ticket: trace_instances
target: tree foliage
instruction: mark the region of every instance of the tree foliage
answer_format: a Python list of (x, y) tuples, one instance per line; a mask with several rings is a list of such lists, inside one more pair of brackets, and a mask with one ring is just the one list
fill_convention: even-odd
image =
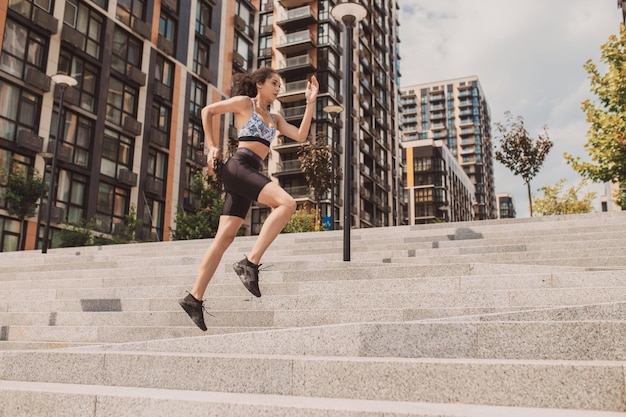
[(495, 123), (496, 133), (496, 137), (499, 141), (499, 145), (495, 152), (495, 159), (506, 167), (515, 175), (521, 176), (527, 188), (531, 218), (533, 214), (533, 209), (530, 182), (536, 175), (539, 171), (546, 157), (553, 145), (553, 142), (549, 138), (546, 127), (543, 128), (543, 133), (540, 132), (536, 140), (532, 138), (525, 127), (523, 118), (520, 116), (514, 118), (509, 110), (505, 114), (506, 121)]
[(7, 206), (8, 213), (17, 217), (20, 221), (21, 226), (20, 231), (20, 242), (18, 247), (22, 249), (26, 230), (26, 217), (30, 217), (35, 215), (38, 201), (41, 195), (43, 187), (43, 179), (39, 174), (37, 170), (33, 168), (26, 168), (11, 160), (9, 167), (9, 171), (6, 176), (6, 182), (4, 199)]
[(179, 206), (175, 218), (176, 228), (172, 230), (172, 236), (173, 240), (185, 240), (209, 238), (215, 237), (219, 223), (223, 201), (223, 187), (222, 185), (220, 175), (204, 177), (199, 171), (191, 180), (190, 189), (191, 194), (197, 202), (199, 209), (192, 213), (187, 213)]
[(596, 192), (587, 192), (584, 196), (579, 197), (580, 190), (588, 183), (583, 180), (578, 185), (574, 185), (564, 191), (563, 189), (566, 181), (563, 177), (552, 186), (545, 186), (538, 189), (543, 192), (543, 197), (534, 197), (536, 212), (542, 215), (553, 215), (590, 213), (593, 209), (593, 201), (596, 196)]
[[(323, 196), (331, 189), (333, 180), (331, 165), (332, 159), (331, 146), (326, 143), (325, 136), (319, 134), (317, 137), (311, 138), (306, 144), (302, 145), (298, 152), (298, 157), (302, 171), (309, 187), (312, 190), (315, 204), (315, 214), (319, 216), (319, 203)], [(316, 224), (320, 221), (316, 216)]]
[(296, 233), (317, 231), (321, 231), (322, 227), (319, 223), (317, 214), (313, 211), (305, 208), (298, 208), (283, 229), (281, 233)]
[(601, 46), (601, 56), (600, 61), (606, 65), (606, 73), (601, 74), (599, 68), (591, 59), (583, 65), (589, 76), (591, 92), (597, 96), (597, 102), (589, 99), (582, 102), (582, 109), (586, 116), (586, 121), (590, 124), (587, 134), (587, 142), (584, 147), (591, 158), (591, 162), (582, 161), (580, 157), (573, 157), (570, 153), (565, 153), (566, 160), (574, 169), (585, 178), (597, 182), (613, 182), (622, 185), (619, 195), (615, 196), (617, 203), (626, 210), (626, 190), (623, 186), (626, 182), (626, 28), (621, 24), (620, 29), (620, 36), (611, 35), (606, 43)]

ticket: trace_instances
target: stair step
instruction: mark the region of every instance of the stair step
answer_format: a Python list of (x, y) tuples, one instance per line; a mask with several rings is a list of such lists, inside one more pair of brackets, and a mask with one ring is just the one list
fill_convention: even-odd
[(277, 417), (374, 417), (398, 417), (402, 416), (425, 417), (591, 417), (622, 417), (625, 413), (593, 410), (571, 410), (540, 408), (529, 408), (458, 404), (363, 400), (297, 396), (289, 395), (266, 395), (246, 393), (234, 393), (111, 386), (49, 383), (27, 383), (15, 381), (0, 381), (0, 400), (7, 416), (16, 417), (94, 417), (101, 416), (134, 417), (141, 415), (164, 415), (194, 417), (235, 417), (245, 415), (269, 415)]
[(0, 352), (0, 379), (5, 380), (173, 389), (178, 390), (213, 391), (388, 401), (480, 404), (516, 407), (533, 407), (614, 411), (624, 411), (624, 370), (622, 361), (481, 360), (472, 359), (325, 357), (282, 355), (244, 355), (131, 352), (84, 353), (53, 351), (23, 351), (19, 352)]

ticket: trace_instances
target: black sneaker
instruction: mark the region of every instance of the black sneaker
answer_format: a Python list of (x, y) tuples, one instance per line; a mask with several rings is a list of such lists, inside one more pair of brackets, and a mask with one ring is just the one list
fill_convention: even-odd
[(258, 282), (258, 277), (259, 265), (253, 264), (245, 257), (244, 259), (233, 264), (233, 268), (234, 270), (240, 278), (245, 287), (256, 297), (261, 297), (261, 293), (259, 289)]
[(203, 310), (203, 302), (196, 299), (189, 293), (186, 297), (179, 300), (179, 303), (195, 324), (203, 331), (208, 331), (204, 321)]

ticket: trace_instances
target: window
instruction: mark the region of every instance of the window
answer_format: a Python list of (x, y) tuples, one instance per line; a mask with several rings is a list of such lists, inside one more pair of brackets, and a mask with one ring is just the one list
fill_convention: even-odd
[(196, 32), (202, 35), (206, 35), (207, 29), (211, 28), (212, 17), (213, 9), (207, 2), (199, 1), (197, 5), (196, 14)]
[(242, 62), (236, 62), (243, 70), (248, 71), (250, 65), (249, 58), (252, 54), (251, 55), (252, 48), (252, 44), (242, 35), (238, 33), (235, 33), (235, 52), (242, 58)]
[(151, 121), (151, 126), (156, 129), (164, 133), (169, 137), (170, 132), (171, 128), (170, 124), (171, 120), (171, 109), (167, 106), (155, 101), (152, 106)]
[(197, 74), (201, 74), (202, 68), (209, 66), (210, 52), (210, 46), (203, 42), (198, 39), (195, 39), (194, 44), (193, 67), (193, 71)]
[(175, 44), (176, 22), (175, 18), (169, 14), (163, 9), (161, 9), (161, 15), (159, 21), (159, 34), (164, 38), (173, 44)]
[[(71, 148), (71, 160), (74, 164), (85, 168), (89, 167), (89, 159), (91, 144), (91, 139), (93, 135), (93, 121), (70, 111), (66, 109), (63, 115), (64, 124), (63, 129), (63, 141), (65, 146)], [(52, 131), (55, 133), (50, 135), (56, 139), (56, 132), (58, 132), (58, 108), (53, 116)]]
[[(246, 5), (247, 1), (237, 0), (235, 7), (235, 15), (241, 18), (246, 24), (247, 28), (251, 28), (253, 26), (254, 22), (255, 13)], [(249, 32), (249, 30), (244, 30), (244, 32)]]
[(432, 168), (432, 158), (430, 157), (419, 157), (414, 159), (414, 168), (416, 172), (430, 171)]
[(86, 211), (86, 204), (88, 184), (88, 180), (85, 176), (65, 170), (61, 170), (58, 175), (56, 206), (64, 209), (67, 221), (67, 223), (77, 225), (82, 223), (85, 219), (84, 215)]
[(132, 172), (132, 167), (134, 143), (134, 139), (123, 135), (111, 129), (105, 128), (103, 138), (103, 148), (101, 165), (100, 169), (100, 173), (109, 177), (116, 178), (119, 171), (124, 168)]
[(24, 16), (29, 19), (32, 19), (35, 8), (39, 8), (51, 14), (52, 12), (52, 0), (9, 0), (9, 8)]
[(144, 239), (148, 239), (152, 238), (158, 241), (162, 239), (163, 234), (164, 214), (165, 206), (164, 202), (147, 197), (144, 212), (142, 228)]
[(207, 97), (206, 86), (196, 80), (192, 79), (191, 85), (190, 98), (190, 114), (194, 117), (201, 118), (201, 109), (205, 106), (207, 101)]
[(160, 82), (166, 86), (171, 88), (173, 85), (174, 73), (175, 69), (173, 64), (163, 56), (157, 53), (156, 64), (155, 79)]
[(130, 195), (130, 191), (113, 185), (101, 182), (98, 189), (97, 212), (95, 217), (96, 223), (96, 228), (102, 232), (109, 233), (113, 232), (113, 224), (123, 224), (124, 218), (127, 214), (129, 210)]
[(19, 129), (23, 128), (37, 133), (39, 129), (38, 125), (41, 103), (40, 97), (9, 83), (0, 79), (0, 139), (3, 139), (14, 142)]
[(195, 152), (200, 152), (204, 153), (204, 137), (203, 128), (201, 124), (190, 120), (188, 129), (187, 142), (187, 151), (186, 155), (187, 159), (191, 160), (195, 160)]
[(327, 23), (318, 25), (318, 46), (335, 46), (340, 44), (338, 32)]
[(64, 23), (68, 26), (83, 34), (85, 38), (83, 44), (79, 48), (91, 56), (98, 59), (100, 58), (100, 48), (104, 23), (104, 18), (100, 15), (88, 7), (83, 3), (78, 4), (77, 0), (67, 0), (65, 4)]
[(40, 71), (45, 73), (47, 44), (47, 40), (43, 37), (31, 31), (27, 28), (7, 18), (5, 29), (4, 36), (0, 58), (0, 69), (18, 78), (23, 79), (27, 68), (32, 67)]
[(112, 68), (125, 76), (127, 73), (127, 66), (130, 65), (135, 67), (141, 69), (142, 50), (143, 46), (142, 42), (130, 35), (119, 27), (116, 27), (113, 34), (113, 43)]
[(111, 122), (119, 126), (122, 126), (124, 117), (125, 115), (135, 118), (137, 105), (138, 89), (132, 87), (115, 78), (110, 78), (110, 81), (107, 100), (107, 104), (106, 119)]
[(0, 216), (0, 252), (19, 251), (20, 222), (19, 221), (8, 217)]
[(4, 194), (4, 188), (6, 185), (7, 176), (4, 174), (10, 171), (11, 160), (24, 172), (32, 171), (32, 167), (33, 163), (32, 158), (18, 154), (12, 154), (9, 150), (0, 149), (0, 208), (7, 208), (3, 198)]
[(147, 177), (153, 180), (158, 184), (165, 185), (167, 172), (167, 161), (168, 155), (164, 153), (151, 148), (148, 156)]
[(185, 168), (185, 180), (183, 194), (184, 203), (189, 206), (193, 206), (194, 202), (193, 200), (197, 198), (193, 196), (190, 187), (192, 181), (197, 174), (202, 174), (202, 169), (199, 169), (195, 166), (187, 165)]
[[(163, 235), (164, 214), (165, 202), (147, 197), (146, 209), (144, 211), (144, 224), (143, 231), (155, 234), (159, 241)], [(162, 187), (162, 194), (165, 194), (165, 189), (167, 170), (167, 154), (151, 148), (148, 155), (147, 172), (147, 181), (156, 185)]]
[(145, 3), (143, 0), (118, 0), (117, 3), (116, 16), (118, 20), (126, 24), (127, 26), (132, 27), (135, 20), (143, 20), (144, 17)]
[(62, 50), (59, 59), (59, 71), (69, 74), (79, 82), (74, 88), (79, 93), (79, 106), (83, 109), (95, 113), (96, 99), (96, 93), (98, 86), (98, 81), (99, 75), (98, 68), (81, 57), (77, 56), (66, 50)]

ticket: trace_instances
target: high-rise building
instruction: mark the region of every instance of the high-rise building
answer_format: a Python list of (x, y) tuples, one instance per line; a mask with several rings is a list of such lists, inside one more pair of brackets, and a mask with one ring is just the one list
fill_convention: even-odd
[[(331, 145), (338, 172), (352, 171), (352, 202), (343, 201), (345, 182), (342, 174), (330, 193), (320, 203), (322, 215), (330, 219), (332, 211), (336, 227), (345, 227), (340, 221), (346, 208), (351, 212), (351, 227), (389, 226), (406, 223), (406, 207), (403, 188), (399, 181), (402, 174), (402, 153), (400, 147), (398, 117), (399, 60), (398, 9), (396, 1), (371, 0), (359, 2), (367, 8), (367, 15), (355, 29), (355, 38), (352, 47), (342, 44), (343, 24), (335, 20), (330, 13), (335, 2), (327, 0), (280, 0), (276, 2), (267, 0), (261, 2), (258, 50), (259, 66), (272, 64), (280, 73), (284, 80), (284, 91), (278, 98), (287, 121), (298, 124), (304, 112), (304, 93), (309, 76), (316, 73), (320, 87), (312, 133)], [(302, 204), (314, 202), (298, 161), (298, 151), (301, 145), (287, 138), (281, 138), (280, 144), (274, 147), (268, 167), (274, 178)], [(351, 91), (354, 105), (352, 114), (340, 113), (336, 115), (323, 112), (325, 107), (332, 105), (345, 107), (345, 91)], [(348, 53), (353, 53), (354, 84), (346, 90), (343, 61)], [(254, 206), (251, 227), (255, 231), (266, 216), (266, 209)], [(343, 156), (347, 142), (352, 146), (352, 160), (347, 168)], [(351, 122), (353, 135), (347, 141), (344, 135), (346, 124)]]
[[(398, 9), (396, 1), (362, 0), (369, 14), (356, 28), (355, 49), (340, 44), (342, 26), (329, 15), (335, 1), (289, 0), (166, 0), (160, 1), (62, 0), (56, 1), (0, 0), (0, 171), (6, 171), (11, 160), (45, 174), (47, 184), (50, 173), (50, 158), (43, 152), (52, 150), (55, 139), (60, 139), (54, 194), (55, 208), (50, 240), (52, 247), (57, 246), (62, 223), (79, 224), (90, 221), (90, 227), (106, 235), (121, 232), (127, 215), (135, 213), (141, 223), (137, 235), (143, 239), (169, 240), (177, 210), (193, 211), (197, 206), (190, 191), (190, 179), (204, 168), (204, 137), (199, 111), (207, 103), (229, 97), (232, 75), (269, 64), (278, 69), (285, 82), (279, 105), (289, 122), (299, 123), (307, 77), (316, 73), (321, 87), (313, 129), (334, 141), (338, 165), (345, 145), (342, 126), (353, 120), (354, 134), (349, 141), (356, 155), (349, 167), (339, 166), (337, 171), (354, 170), (353, 202), (343, 202), (339, 197), (345, 185), (341, 180), (335, 189), (335, 219), (340, 219), (345, 206), (352, 212), (352, 227), (385, 226), (403, 223), (403, 190), (398, 181), (403, 169), (398, 136)], [(296, 163), (297, 146), (284, 137), (268, 159), (269, 174), (301, 201), (310, 200), (308, 188)], [(355, 53), (354, 113), (333, 118), (322, 110), (327, 105), (344, 103), (341, 63), (347, 50)], [(20, 225), (0, 198), (0, 251), (17, 250)], [(224, 150), (237, 138), (232, 116), (224, 116), (213, 126)], [(35, 218), (28, 218), (26, 249), (42, 247), (42, 227)], [(79, 83), (65, 90), (61, 116), (59, 89), (50, 79), (56, 73), (70, 74)], [(268, 209), (254, 207), (247, 231), (256, 233)], [(330, 198), (322, 202), (322, 214), (330, 213)]]
[(512, 194), (506, 193), (497, 193), (498, 207), (498, 218), (516, 218), (516, 212), (513, 198)]
[(475, 191), (474, 185), (442, 140), (424, 139), (422, 140), (404, 141), (402, 145), (406, 152), (406, 177), (405, 181), (409, 203), (409, 225), (440, 222), (472, 221), (474, 219)]
[[(62, 0), (55, 2), (0, 0), (0, 170), (7, 170), (10, 159), (27, 168), (35, 168), (49, 178), (50, 162), (41, 151), (51, 151), (55, 140), (60, 139), (54, 196), (57, 217), (52, 220), (51, 245), (58, 245), (58, 232), (62, 223), (79, 224), (90, 221), (89, 227), (105, 234), (121, 233), (126, 216), (135, 212), (141, 223), (137, 234), (140, 239), (168, 240), (177, 207), (192, 211), (194, 204), (189, 188), (189, 179), (203, 168), (205, 161), (200, 109), (207, 103), (227, 96), (233, 71), (251, 69), (253, 62), (238, 61), (243, 45), (233, 40), (244, 36), (235, 31), (233, 15), (246, 21), (248, 35), (255, 34), (254, 20), (257, 10), (245, 0), (218, 2), (214, 0), (185, 1), (169, 0), (161, 1)], [(19, 228), (2, 200), (0, 210), (0, 250), (15, 250)], [(58, 88), (50, 78), (59, 72), (75, 78), (78, 84), (66, 90), (60, 116)], [(28, 224), (25, 248), (42, 247), (41, 227), (31, 218)], [(253, 40), (247, 38), (250, 52), (245, 58), (253, 57)]]
[[(408, 141), (429, 139), (442, 141), (454, 156), (475, 187), (474, 220), (497, 219), (497, 205), (495, 193), (490, 120), (490, 111), (483, 91), (477, 77), (473, 76), (445, 81), (402, 87), (403, 140)], [(407, 163), (407, 170), (411, 168)]]

